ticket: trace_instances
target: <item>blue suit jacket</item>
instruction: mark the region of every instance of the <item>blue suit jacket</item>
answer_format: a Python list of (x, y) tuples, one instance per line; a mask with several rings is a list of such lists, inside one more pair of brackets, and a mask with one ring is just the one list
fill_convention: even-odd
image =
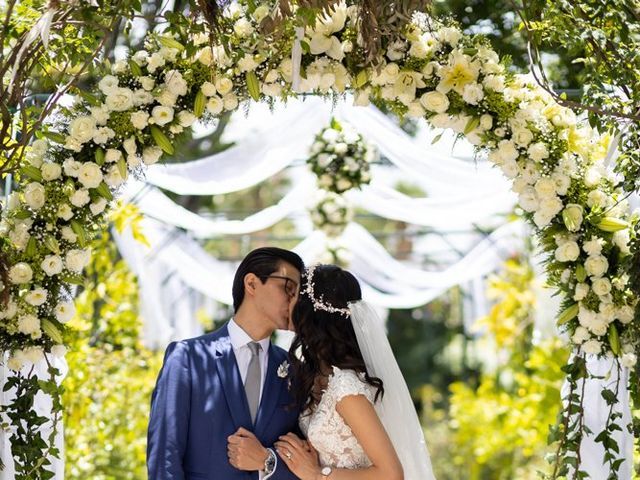
[[(258, 472), (243, 472), (230, 465), (227, 455), (227, 437), (243, 427), (253, 432), (265, 447), (270, 447), (283, 434), (291, 431), (298, 432), (298, 411), (289, 407), (292, 402), (287, 386), (288, 378), (278, 378), (277, 369), (288, 356), (282, 348), (270, 345), (267, 372), (255, 425), (251, 422), (248, 404), (226, 325), (212, 334), (169, 344), (151, 401), (151, 413), (148, 431), (147, 466), (150, 480), (258, 480)], [(282, 460), (278, 459), (277, 470), (270, 480), (292, 480), (297, 478), (288, 469)]]

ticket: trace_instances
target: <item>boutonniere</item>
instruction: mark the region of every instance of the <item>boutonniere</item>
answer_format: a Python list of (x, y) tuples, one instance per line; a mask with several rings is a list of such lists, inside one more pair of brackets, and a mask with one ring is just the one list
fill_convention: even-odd
[(279, 378), (286, 378), (288, 375), (289, 364), (285, 359), (279, 366), (277, 370), (277, 374)]

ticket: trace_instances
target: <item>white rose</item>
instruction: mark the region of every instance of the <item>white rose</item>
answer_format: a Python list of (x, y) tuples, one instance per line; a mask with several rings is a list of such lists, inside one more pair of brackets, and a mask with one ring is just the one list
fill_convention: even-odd
[(518, 128), (513, 130), (512, 137), (515, 143), (519, 146), (524, 147), (530, 144), (533, 139), (533, 134), (529, 129), (525, 128)]
[(91, 256), (90, 249), (79, 250), (81, 249), (72, 249), (67, 252), (65, 261), (67, 268), (71, 271), (75, 273), (81, 273), (84, 268), (89, 264)]
[(596, 295), (601, 296), (605, 296), (611, 292), (611, 282), (606, 278), (596, 278), (592, 283), (592, 289)]
[(630, 352), (629, 352), (622, 355), (621, 362), (622, 366), (626, 368), (633, 368), (636, 366), (637, 362), (637, 358), (635, 354)]
[(40, 321), (35, 315), (31, 314), (27, 314), (22, 316), (18, 318), (18, 331), (26, 335), (30, 335), (36, 333), (40, 331)]
[(165, 87), (155, 98), (161, 106), (166, 107), (174, 107), (177, 101), (177, 96), (172, 91)]
[(67, 221), (71, 219), (74, 215), (73, 211), (69, 205), (65, 203), (58, 206), (57, 216)]
[(78, 174), (78, 179), (83, 186), (87, 188), (97, 188), (102, 181), (103, 177), (100, 167), (96, 163), (90, 162), (84, 162), (80, 167)]
[(0, 304), (0, 319), (12, 319), (15, 315), (17, 312), (17, 305), (14, 301), (10, 300), (6, 306), (1, 303)]
[(539, 206), (539, 200), (535, 191), (533, 187), (526, 187), (519, 195), (519, 203), (520, 207), (524, 210), (528, 212), (533, 212), (537, 210)]
[(558, 247), (555, 251), (555, 258), (560, 262), (570, 262), (575, 261), (579, 257), (580, 251), (579, 247), (577, 243), (573, 241), (567, 241)]
[(449, 100), (446, 94), (441, 93), (436, 91), (432, 91), (424, 94), (420, 98), (420, 102), (425, 109), (434, 112), (438, 113), (442, 113), (446, 112), (449, 106)]
[(572, 337), (572, 342), (577, 345), (581, 345), (582, 344), (591, 337), (591, 335), (587, 329), (581, 326), (578, 326), (575, 331)]
[(112, 75), (106, 75), (98, 84), (99, 89), (106, 95), (108, 95), (112, 93), (114, 89), (118, 87), (119, 83), (118, 78)]
[(155, 106), (152, 111), (152, 115), (154, 122), (158, 125), (165, 125), (173, 120), (174, 116), (174, 109), (170, 107), (162, 106)]
[(271, 97), (279, 97), (282, 92), (282, 86), (276, 83), (272, 83), (274, 84), (262, 84), (261, 89), (264, 94)]
[(132, 155), (136, 153), (137, 151), (137, 145), (136, 140), (134, 136), (131, 136), (123, 142), (123, 146), (127, 154)]
[(26, 360), (34, 364), (36, 364), (44, 360), (44, 352), (42, 348), (38, 346), (32, 346), (24, 349), (24, 356)]
[(235, 33), (240, 37), (246, 37), (253, 33), (254, 29), (250, 22), (246, 18), (241, 18), (236, 21), (233, 28)]
[(506, 161), (500, 165), (501, 170), (506, 177), (512, 179), (516, 178), (519, 172), (519, 167), (515, 161)]
[(556, 170), (551, 177), (556, 185), (556, 191), (558, 195), (566, 195), (571, 184), (571, 177), (562, 173)]
[(36, 288), (27, 293), (24, 298), (27, 303), (33, 306), (40, 306), (44, 304), (47, 299), (48, 293), (45, 289), (41, 288)]
[(120, 169), (116, 165), (112, 165), (108, 171), (104, 178), (106, 184), (111, 187), (117, 187), (123, 183), (128, 176), (128, 172), (125, 171), (125, 177), (123, 178), (120, 173)]
[(55, 163), (44, 163), (41, 168), (41, 172), (43, 180), (48, 181), (56, 180), (60, 177), (62, 172), (62, 168), (59, 164)]
[(600, 182), (602, 178), (602, 175), (600, 171), (597, 167), (592, 167), (587, 169), (584, 176), (584, 183), (586, 186), (591, 188), (597, 186)]
[(454, 27), (445, 27), (440, 29), (439, 29), (437, 33), (440, 41), (447, 43), (452, 46), (455, 47), (459, 41), (462, 37), (462, 33)]
[(233, 86), (233, 82), (228, 78), (224, 77), (220, 77), (215, 80), (215, 87), (218, 92), (220, 95), (224, 95), (228, 93), (232, 90)]
[(133, 101), (135, 106), (146, 105), (154, 102), (154, 98), (151, 93), (142, 89), (137, 89), (133, 94)]
[(140, 84), (144, 90), (149, 91), (150, 91), (154, 88), (155, 84), (155, 79), (152, 77), (146, 76), (144, 76), (137, 79)]
[(165, 83), (170, 91), (171, 91), (178, 96), (182, 96), (186, 94), (188, 90), (188, 86), (182, 75), (179, 71), (175, 70), (171, 70), (166, 73), (165, 78)]
[(582, 347), (585, 353), (590, 354), (600, 354), (601, 352), (601, 344), (598, 340), (592, 339), (587, 341), (582, 344)]
[(484, 92), (482, 86), (476, 83), (471, 83), (464, 86), (463, 91), (462, 97), (465, 102), (472, 105), (477, 105), (484, 97)]
[(156, 52), (149, 57), (148, 62), (147, 68), (150, 73), (154, 73), (156, 69), (165, 65), (165, 58), (160, 52)]
[(103, 212), (106, 207), (107, 203), (107, 200), (101, 197), (90, 205), (90, 208), (89, 206), (91, 212), (94, 216), (99, 214)]
[(90, 116), (79, 116), (72, 120), (69, 126), (69, 132), (71, 137), (80, 144), (85, 143), (92, 139), (96, 130), (96, 120)]
[(488, 89), (498, 92), (503, 92), (505, 88), (505, 80), (504, 76), (500, 75), (487, 75), (483, 81), (483, 85)]
[(44, 258), (41, 264), (42, 270), (49, 276), (57, 275), (62, 272), (63, 268), (63, 263), (61, 258), (57, 255), (49, 255)]
[(575, 292), (573, 298), (574, 300), (578, 301), (582, 300), (588, 295), (589, 291), (589, 285), (585, 283), (578, 283), (575, 288)]
[(97, 125), (102, 125), (106, 124), (110, 116), (109, 111), (103, 104), (99, 106), (94, 106), (90, 107), (91, 116), (95, 121)]
[(547, 197), (540, 199), (540, 210), (543, 215), (547, 216), (551, 219), (557, 215), (563, 208), (563, 204), (558, 197), (554, 196), (555, 197)]
[(153, 146), (155, 147), (148, 147), (143, 150), (142, 158), (143, 162), (147, 165), (151, 165), (157, 162), (161, 157), (163, 153), (159, 147)]
[(617, 317), (621, 323), (625, 324), (629, 324), (633, 319), (635, 315), (635, 311), (633, 307), (626, 305), (618, 309), (617, 313)]
[(596, 207), (607, 208), (609, 201), (608, 197), (605, 193), (600, 190), (596, 189), (588, 193), (587, 200), (587, 205), (590, 207)]
[(562, 214), (564, 223), (567, 229), (572, 232), (576, 232), (580, 229), (583, 219), (583, 209), (581, 205), (577, 204), (568, 204), (564, 209)]
[(629, 242), (630, 238), (628, 229), (626, 229), (615, 232), (612, 237), (613, 243), (620, 249), (621, 253), (626, 255), (630, 254)]
[(544, 159), (549, 158), (549, 154), (546, 144), (539, 142), (537, 142), (531, 145), (530, 145), (527, 151), (528, 154), (531, 159), (536, 162), (540, 162)]
[(55, 308), (54, 312), (57, 320), (62, 323), (66, 323), (74, 317), (75, 313), (75, 305), (71, 302), (60, 302)]
[(60, 344), (57, 344), (52, 347), (50, 351), (53, 356), (57, 358), (62, 358), (66, 355), (67, 351), (67, 349), (64, 345)]
[(201, 89), (202, 92), (205, 96), (210, 97), (217, 94), (217, 90), (214, 84), (208, 81), (207, 81), (202, 84)]
[(552, 220), (554, 216), (543, 210), (539, 210), (534, 213), (533, 220), (537, 227), (541, 229), (547, 226)]
[(186, 128), (192, 126), (192, 125), (196, 120), (196, 116), (192, 113), (186, 110), (183, 110), (178, 113), (177, 117), (179, 122), (181, 126)]
[(345, 191), (351, 188), (353, 185), (351, 181), (347, 179), (343, 178), (340, 178), (336, 183), (336, 188), (341, 191)]
[(46, 200), (46, 196), (44, 186), (37, 182), (32, 182), (27, 185), (24, 191), (24, 196), (25, 202), (28, 206), (34, 210), (38, 210), (44, 206)]
[(70, 199), (71, 204), (77, 207), (82, 207), (90, 202), (90, 198), (88, 190), (84, 189), (79, 189), (74, 192)]
[(599, 277), (603, 275), (608, 269), (609, 264), (605, 257), (600, 255), (594, 256), (589, 256), (584, 265), (586, 271), (588, 275), (595, 277)]
[(222, 112), (223, 108), (224, 108), (224, 104), (221, 98), (217, 96), (212, 96), (208, 101), (206, 105), (207, 111), (214, 115), (217, 115)]
[(238, 100), (235, 94), (233, 93), (227, 93), (223, 98), (223, 105), (226, 110), (231, 111), (236, 109), (238, 105)]
[(74, 233), (72, 228), (67, 226), (63, 226), (65, 227), (62, 227), (61, 232), (62, 238), (70, 243), (75, 243), (77, 240), (77, 235)]
[(13, 229), (9, 233), (9, 237), (14, 246), (20, 251), (23, 251), (26, 247), (28, 243), (31, 236), (29, 232), (29, 225), (23, 224), (16, 224)]
[(149, 114), (144, 111), (138, 111), (130, 114), (130, 120), (133, 127), (139, 130), (143, 130), (148, 124)]
[(260, 63), (256, 62), (253, 55), (245, 54), (237, 63), (238, 67), (241, 72), (247, 72), (255, 70)]
[(68, 157), (63, 163), (63, 169), (66, 175), (72, 177), (77, 177), (81, 166), (80, 162), (75, 161), (72, 157)]
[(114, 163), (118, 161), (122, 156), (122, 152), (120, 150), (116, 149), (107, 149), (105, 155), (105, 162), (110, 163)]
[(119, 87), (112, 90), (110, 94), (108, 94), (105, 100), (105, 104), (107, 108), (111, 110), (120, 112), (125, 111), (133, 107), (133, 95), (132, 91), (128, 88), (123, 88)]
[(551, 178), (547, 177), (542, 177), (536, 182), (535, 187), (536, 192), (540, 198), (547, 198), (556, 196), (555, 182)]
[(24, 366), (26, 362), (26, 359), (22, 350), (17, 350), (12, 352), (11, 351), (11, 355), (7, 363), (7, 367), (12, 371), (19, 372)]
[(93, 137), (93, 140), (96, 144), (103, 145), (109, 140), (115, 136), (115, 131), (107, 127), (100, 127), (102, 128), (97, 128)]
[(593, 256), (600, 255), (604, 244), (604, 239), (596, 237), (594, 237), (589, 240), (583, 243), (583, 249), (588, 255)]

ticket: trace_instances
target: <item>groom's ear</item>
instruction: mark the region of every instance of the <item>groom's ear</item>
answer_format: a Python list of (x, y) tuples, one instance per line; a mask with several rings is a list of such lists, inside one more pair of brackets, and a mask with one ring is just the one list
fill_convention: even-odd
[(244, 276), (244, 282), (245, 294), (253, 296), (255, 295), (256, 287), (259, 280), (257, 276), (253, 273), (249, 273)]

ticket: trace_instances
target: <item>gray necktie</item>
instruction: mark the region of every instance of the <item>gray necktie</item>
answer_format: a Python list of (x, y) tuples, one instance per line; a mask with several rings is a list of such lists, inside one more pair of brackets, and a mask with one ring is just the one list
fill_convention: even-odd
[(247, 344), (251, 351), (251, 358), (248, 367), (245, 383), (245, 390), (250, 412), (252, 423), (255, 423), (255, 421), (258, 409), (260, 396), (261, 374), (259, 355), (261, 348), (260, 344), (255, 342), (251, 342)]

